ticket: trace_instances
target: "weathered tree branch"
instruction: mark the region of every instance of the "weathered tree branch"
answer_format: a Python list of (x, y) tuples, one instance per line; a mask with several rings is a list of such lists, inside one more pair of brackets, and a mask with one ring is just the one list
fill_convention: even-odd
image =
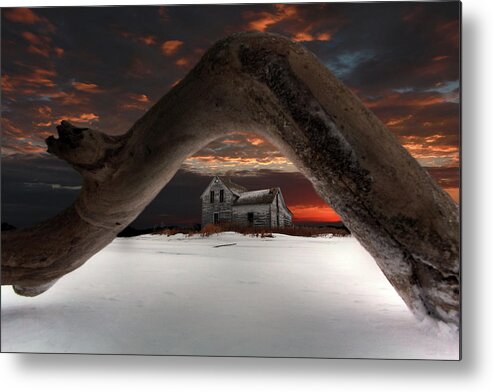
[(373, 256), (383, 272), (410, 308), (419, 316), (427, 315), (457, 325), (459, 321), (459, 224), (458, 207), (406, 151), (399, 142), (371, 112), (306, 49), (280, 36), (256, 33), (243, 33), (234, 35), (215, 44), (186, 78), (162, 98), (123, 136), (111, 137), (94, 130), (76, 128), (64, 121), (58, 128), (59, 138), (47, 138), (48, 151), (70, 163), (84, 178), (83, 188), (76, 202), (69, 208), (51, 220), (32, 228), (2, 233), (2, 284), (14, 285), (16, 292), (23, 295), (37, 295), (49, 288), (57, 279), (77, 268), (112, 241), (120, 230), (133, 221), (177, 171), (184, 159), (227, 132), (240, 131), (255, 132), (267, 138), (309, 178), (317, 191), (340, 215), (353, 234)]

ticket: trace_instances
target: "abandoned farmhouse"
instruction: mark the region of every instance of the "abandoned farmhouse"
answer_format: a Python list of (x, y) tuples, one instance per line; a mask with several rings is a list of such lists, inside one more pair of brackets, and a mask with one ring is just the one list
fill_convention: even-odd
[(265, 227), (269, 228), (291, 226), (293, 215), (286, 205), (283, 198), (280, 188), (274, 188), (250, 191), (226, 178), (215, 176), (202, 194), (201, 196), (202, 206), (202, 228), (208, 224), (218, 224), (226, 222), (243, 226)]

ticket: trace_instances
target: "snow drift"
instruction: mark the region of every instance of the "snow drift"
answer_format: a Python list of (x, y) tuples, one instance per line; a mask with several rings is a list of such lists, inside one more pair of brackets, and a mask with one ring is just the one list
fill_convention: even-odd
[(208, 237), (176, 235), (172, 236), (144, 236), (133, 238), (119, 238), (80, 268), (58, 282), (50, 291), (36, 298), (26, 298), (15, 295), (10, 287), (2, 287), (2, 351), (85, 353), (248, 356), (459, 359), (458, 336), (444, 325), (417, 321), (369, 255), (354, 238), (303, 238), (276, 234), (274, 238), (256, 238), (233, 233), (223, 233)]

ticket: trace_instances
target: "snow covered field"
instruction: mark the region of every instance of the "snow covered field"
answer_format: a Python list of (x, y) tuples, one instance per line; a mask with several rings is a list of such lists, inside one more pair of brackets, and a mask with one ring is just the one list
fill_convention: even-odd
[[(444, 328), (431, 328), (415, 319), (365, 250), (352, 238), (308, 238), (277, 235), (273, 238), (255, 238), (232, 233), (223, 233), (206, 238), (196, 236), (189, 238), (180, 234), (173, 236), (144, 236), (126, 239), (119, 238), (79, 269), (59, 281), (52, 289), (38, 297), (26, 298), (15, 295), (10, 287), (2, 287), (1, 351), (138, 354), (330, 357), (457, 359), (459, 354), (458, 337)], [(233, 243), (237, 245), (215, 247)]]

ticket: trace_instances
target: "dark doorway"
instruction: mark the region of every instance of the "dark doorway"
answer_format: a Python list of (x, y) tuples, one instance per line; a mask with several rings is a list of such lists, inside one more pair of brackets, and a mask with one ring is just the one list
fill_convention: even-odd
[(254, 218), (254, 214), (253, 212), (249, 212), (247, 215), (248, 224), (249, 226), (253, 226)]

